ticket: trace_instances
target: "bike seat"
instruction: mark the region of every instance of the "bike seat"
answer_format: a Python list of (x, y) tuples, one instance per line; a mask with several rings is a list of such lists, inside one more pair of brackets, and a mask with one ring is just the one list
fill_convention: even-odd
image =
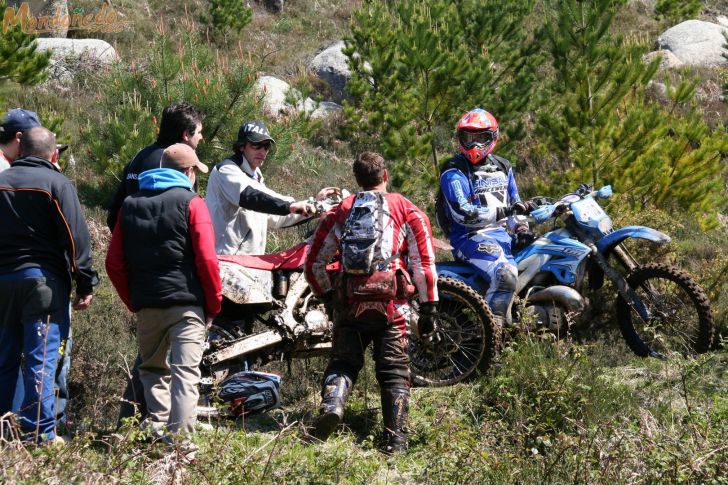
[(218, 255), (218, 260), (237, 264), (242, 266), (248, 268), (272, 271), (281, 269), (286, 270), (293, 270), (302, 268), (305, 260), (308, 249), (308, 245), (305, 241), (295, 246), (286, 250), (276, 253), (260, 255)]

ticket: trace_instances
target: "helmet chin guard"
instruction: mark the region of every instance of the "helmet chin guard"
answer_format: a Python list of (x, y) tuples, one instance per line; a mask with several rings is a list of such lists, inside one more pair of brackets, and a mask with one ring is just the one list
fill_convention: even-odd
[(497, 144), (499, 132), (498, 122), (492, 114), (480, 108), (476, 108), (464, 114), (457, 124), (457, 135), (460, 151), (468, 160), (472, 164), (478, 164), (492, 152)]

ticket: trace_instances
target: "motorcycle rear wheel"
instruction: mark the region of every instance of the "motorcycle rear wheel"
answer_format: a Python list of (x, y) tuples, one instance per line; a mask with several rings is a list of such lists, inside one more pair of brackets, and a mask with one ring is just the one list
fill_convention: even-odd
[(703, 353), (710, 349), (714, 332), (714, 322), (708, 298), (700, 287), (690, 276), (678, 269), (671, 266), (660, 264), (648, 264), (634, 268), (627, 278), (628, 284), (636, 291), (644, 305), (648, 308), (652, 316), (649, 322), (643, 322), (620, 295), (617, 300), (617, 317), (623, 337), (631, 350), (639, 356), (665, 357), (674, 352), (684, 355)]
[(438, 277), (439, 304), (437, 337), (431, 342), (425, 342), (416, 335), (410, 337), (410, 364), (413, 385), (423, 387), (439, 387), (451, 385), (475, 376), (489, 368), (492, 363), (498, 349), (497, 343), (500, 336), (500, 331), (486, 302), (478, 293), (465, 283), (449, 277)]

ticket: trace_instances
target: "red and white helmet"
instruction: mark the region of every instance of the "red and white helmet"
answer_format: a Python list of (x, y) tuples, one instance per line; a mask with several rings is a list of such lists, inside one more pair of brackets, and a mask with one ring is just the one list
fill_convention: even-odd
[(497, 143), (499, 133), (498, 122), (492, 114), (480, 108), (476, 108), (464, 114), (457, 123), (457, 136), (461, 153), (474, 165), (479, 163), (493, 151)]

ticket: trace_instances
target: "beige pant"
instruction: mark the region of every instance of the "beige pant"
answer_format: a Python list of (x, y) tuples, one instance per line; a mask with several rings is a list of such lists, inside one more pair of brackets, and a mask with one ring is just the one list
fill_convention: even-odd
[(142, 363), (139, 367), (140, 379), (143, 385), (151, 424), (156, 430), (166, 424), (170, 432), (192, 433), (196, 420), (196, 407), (199, 395), (198, 386), (200, 379), (200, 365), (205, 337), (204, 310), (197, 306), (176, 306), (162, 309), (152, 308), (142, 309), (137, 314), (137, 339)]

